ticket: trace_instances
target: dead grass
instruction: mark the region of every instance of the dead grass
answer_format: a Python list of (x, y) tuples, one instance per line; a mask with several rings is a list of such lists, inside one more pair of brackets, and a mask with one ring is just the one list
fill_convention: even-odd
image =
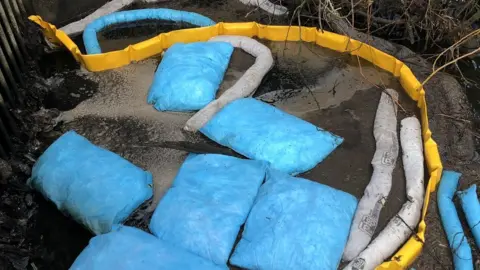
[[(290, 1), (276, 1), (289, 6), (292, 11), (290, 14), (292, 23), (307, 26), (317, 26), (323, 29), (336, 29), (332, 25), (338, 20), (342, 20), (346, 27), (369, 35), (373, 35), (408, 46), (418, 53), (431, 54), (430, 60), (437, 62), (441, 65), (450, 62), (464, 54), (470, 53), (480, 46), (480, 39), (478, 35), (468, 36), (475, 32), (480, 19), (480, 2), (473, 0), (458, 1), (452, 0), (405, 0), (401, 1), (395, 0), (292, 0)], [(344, 34), (348, 34), (347, 28)]]

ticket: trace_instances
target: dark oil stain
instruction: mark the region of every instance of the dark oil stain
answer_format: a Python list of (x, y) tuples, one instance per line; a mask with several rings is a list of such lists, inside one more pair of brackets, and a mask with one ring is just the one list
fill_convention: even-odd
[(216, 8), (221, 7), (227, 4), (227, 1), (225, 0), (191, 0), (193, 1), (183, 3), (183, 7), (185, 7), (192, 4), (197, 5), (197, 7), (201, 8), (205, 8), (207, 7), (212, 8)]
[(66, 111), (70, 110), (74, 108), (83, 101), (91, 97), (96, 93), (98, 89), (98, 85), (94, 82), (76, 74), (76, 72), (69, 72), (64, 74), (62, 77), (63, 80), (57, 85), (52, 86), (45, 99), (44, 104), (47, 109), (51, 108), (55, 108), (61, 111)]
[(100, 34), (104, 39), (125, 39), (139, 37), (144, 37), (146, 38), (155, 36), (159, 34), (182, 29), (193, 28), (197, 26), (189, 23), (183, 22), (176, 22), (161, 20), (141, 20), (133, 23), (122, 23), (110, 26), (109, 26), (101, 31)]
[(35, 194), (35, 201), (38, 205), (38, 212), (33, 218), (35, 221), (35, 227), (31, 232), (30, 237), (33, 239), (33, 243), (42, 247), (42, 250), (39, 250), (37, 256), (33, 258), (33, 262), (38, 269), (43, 269), (62, 270), (67, 269), (72, 265), (76, 258), (87, 245), (93, 235), (79, 224), (59, 211), (54, 204), (45, 200), (40, 194)]
[(318, 74), (311, 70), (305, 68), (300, 64), (285, 60), (279, 60), (277, 57), (276, 63), (263, 79), (261, 84), (253, 96), (257, 97), (270, 92), (280, 90), (284, 90), (285, 98), (291, 97), (291, 94), (296, 93), (304, 87), (313, 87), (316, 83)]
[[(349, 193), (360, 199), (363, 195), (365, 189), (370, 181), (373, 169), (370, 164), (376, 148), (373, 133), (373, 128), (377, 105), (382, 91), (375, 88), (371, 89), (357, 92), (352, 99), (348, 100), (333, 108), (315, 111), (305, 114), (302, 118), (324, 129), (344, 138), (344, 142), (323, 161), (310, 171), (305, 173), (300, 176)], [(405, 194), (406, 186), (402, 160), (400, 151), (392, 179), (392, 188), (389, 198), (382, 211), (377, 228), (376, 233), (380, 232), (392, 217), (399, 211), (406, 199)], [(404, 107), (408, 107), (415, 102), (410, 100)]]

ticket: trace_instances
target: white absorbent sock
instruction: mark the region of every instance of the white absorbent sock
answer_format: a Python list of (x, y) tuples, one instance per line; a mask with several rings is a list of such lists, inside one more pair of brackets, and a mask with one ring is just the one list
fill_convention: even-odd
[(185, 130), (195, 132), (201, 128), (219, 111), (227, 104), (237, 99), (252, 96), (262, 81), (263, 78), (273, 66), (274, 62), (272, 54), (269, 48), (255, 40), (249, 37), (237, 36), (217, 36), (209, 40), (212, 41), (220, 41), (227, 42), (233, 45), (234, 47), (242, 49), (256, 58), (255, 62), (233, 86), (225, 91), (218, 99), (214, 100), (188, 120), (184, 128)]
[(392, 172), (395, 167), (398, 154), (399, 146), (397, 134), (397, 107), (398, 93), (392, 89), (387, 89), (382, 93), (376, 114), (373, 131), (376, 142), (376, 151), (372, 160), (373, 172), (371, 179), (358, 205), (350, 232), (349, 238), (343, 256), (343, 260), (350, 261), (359, 255), (360, 252), (364, 250), (369, 243), (376, 229), (380, 213), (387, 200), (392, 184)]
[(288, 9), (285, 7), (280, 5), (274, 4), (268, 0), (241, 0), (239, 1), (246, 5), (256, 6), (269, 13), (273, 15), (277, 15), (278, 16), (283, 15), (288, 13)]
[(371, 244), (352, 261), (344, 270), (373, 270), (391, 256), (401, 245), (405, 243), (417, 226), (420, 219), (423, 205), (425, 189), (424, 186), (424, 161), (420, 121), (415, 117), (410, 117), (402, 120), (401, 125), (400, 137), (403, 154), (403, 162), (406, 179), (406, 183), (407, 201), (396, 216), (392, 218), (383, 231), (373, 240)]
[(97, 19), (104, 16), (120, 10), (125, 7), (137, 2), (152, 3), (163, 2), (167, 0), (112, 0), (101, 7), (94, 12), (82, 19), (78, 21), (69, 24), (59, 29), (71, 36), (76, 35), (84, 31), (85, 27), (92, 22)]
[(136, 0), (112, 0), (101, 7), (94, 12), (82, 19), (78, 21), (69, 24), (59, 29), (69, 35), (76, 35), (84, 31), (85, 27), (93, 21), (99, 18), (112, 13), (120, 10), (124, 7), (132, 4)]

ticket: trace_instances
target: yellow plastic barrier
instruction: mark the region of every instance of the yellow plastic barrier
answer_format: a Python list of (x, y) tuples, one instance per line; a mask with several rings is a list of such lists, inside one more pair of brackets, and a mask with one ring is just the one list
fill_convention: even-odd
[(129, 46), (123, 50), (93, 55), (83, 55), (76, 44), (63, 31), (57, 30), (55, 26), (43, 21), (40, 16), (30, 16), (29, 19), (41, 26), (48, 40), (56, 44), (65, 46), (72, 54), (87, 70), (95, 72), (118, 68), (159, 54), (177, 42), (187, 43), (207, 40), (217, 35), (236, 35), (252, 37), (274, 41), (293, 41), (314, 42), (318, 45), (332, 50), (358, 56), (370, 62), (397, 77), (408, 95), (416, 102), (421, 114), (422, 131), (426, 161), (430, 178), (428, 183), (421, 220), (416, 234), (411, 237), (390, 260), (379, 266), (376, 270), (388, 270), (405, 269), (420, 255), (425, 239), (426, 224), (424, 220), (429, 203), (430, 195), (436, 188), (440, 180), (443, 168), (436, 143), (432, 138), (428, 120), (425, 92), (420, 83), (413, 74), (409, 67), (399, 60), (369, 45), (338, 34), (325, 31), (319, 31), (315, 28), (291, 26), (266, 26), (254, 22), (244, 23), (221, 23), (208, 27), (179, 30), (161, 34), (148, 40)]

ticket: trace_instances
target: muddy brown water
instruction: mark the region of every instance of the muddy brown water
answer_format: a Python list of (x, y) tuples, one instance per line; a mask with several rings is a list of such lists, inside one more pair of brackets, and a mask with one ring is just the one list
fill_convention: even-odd
[[(375, 150), (375, 141), (373, 137), (373, 123), (378, 102), (383, 88), (390, 87), (399, 91), (401, 99), (398, 120), (416, 113), (415, 104), (405, 95), (396, 79), (366, 62), (350, 56), (327, 50), (311, 44), (299, 42), (274, 42), (259, 40), (271, 49), (275, 59), (275, 65), (256, 92), (255, 97), (345, 138), (345, 142), (325, 160), (312, 170), (300, 176), (342, 190), (360, 199), (373, 171), (370, 164)], [(63, 117), (67, 122), (60, 127), (62, 132), (72, 129), (83, 135), (96, 144), (115, 152), (139, 166), (152, 172), (155, 184), (155, 203), (159, 200), (170, 185), (187, 152), (157, 147), (158, 142), (169, 141), (181, 141), (210, 143), (202, 134), (187, 133), (181, 129), (191, 113), (180, 113), (158, 112), (146, 103), (146, 96), (160, 58), (153, 58), (114, 70), (92, 74), (77, 68), (52, 77), (53, 90), (49, 101), (50, 107), (56, 107), (64, 111)], [(377, 232), (398, 212), (405, 200), (405, 181), (400, 155), (394, 173), (391, 195), (381, 215)], [(234, 83), (253, 62), (254, 58), (240, 50), (236, 49), (220, 89), (219, 95)], [(104, 50), (119, 40), (118, 35), (109, 41), (99, 40)], [(69, 245), (78, 245), (77, 251), (85, 245), (85, 239), (64, 244)], [(129, 40), (121, 39), (123, 43), (137, 42), (139, 37)]]
[[(407, 97), (396, 79), (368, 63), (351, 56), (334, 52), (311, 44), (299, 42), (274, 42), (259, 40), (271, 49), (276, 63), (253, 96), (345, 138), (345, 142), (325, 160), (312, 170), (299, 176), (342, 190), (360, 198), (371, 177), (372, 169), (370, 163), (375, 150), (375, 141), (373, 137), (373, 125), (376, 109), (382, 90), (386, 87), (396, 89), (400, 94), (398, 120), (416, 114), (415, 104)], [(182, 141), (211, 144), (209, 140), (200, 134), (192, 134), (182, 130), (183, 125), (192, 114), (159, 112), (146, 103), (146, 97), (156, 68), (161, 58), (153, 58), (114, 70), (97, 73), (87, 73), (68, 61), (66, 54), (59, 54), (51, 60), (59, 62), (47, 72), (51, 89), (45, 103), (47, 107), (63, 111), (62, 117), (66, 122), (55, 129), (56, 136), (70, 129), (75, 130), (95, 143), (120, 155), (137, 165), (153, 173), (155, 185), (155, 196), (151, 212), (171, 183), (188, 152), (158, 147), (158, 143), (166, 141)], [(40, 233), (49, 237), (45, 247), (54, 257), (62, 257), (62, 267), (54, 265), (52, 269), (63, 269), (71, 263), (92, 236), (67, 218), (49, 213), (56, 210), (46, 202), (41, 213), (46, 221), (51, 214), (60, 226), (50, 227), (44, 224), (39, 226)], [(151, 37), (158, 33), (182, 28), (188, 25), (153, 22), (142, 22), (134, 28), (124, 25), (119, 28), (108, 29), (99, 35), (99, 40), (104, 51), (115, 50)], [(247, 17), (236, 16), (229, 21), (247, 21), (254, 20), (268, 22), (271, 18), (238, 3), (227, 6), (215, 3), (193, 6), (184, 5), (187, 0), (163, 4), (162, 6), (200, 12), (219, 22), (226, 17), (251, 11)], [(400, 154), (393, 176), (393, 184), (390, 196), (381, 216), (377, 232), (398, 212), (405, 201), (405, 181)], [(219, 91), (219, 95), (235, 83), (254, 62), (254, 58), (236, 48)], [(68, 226), (68, 230), (62, 232), (63, 237), (55, 237), (62, 226)], [(63, 245), (70, 248), (62, 250)]]

